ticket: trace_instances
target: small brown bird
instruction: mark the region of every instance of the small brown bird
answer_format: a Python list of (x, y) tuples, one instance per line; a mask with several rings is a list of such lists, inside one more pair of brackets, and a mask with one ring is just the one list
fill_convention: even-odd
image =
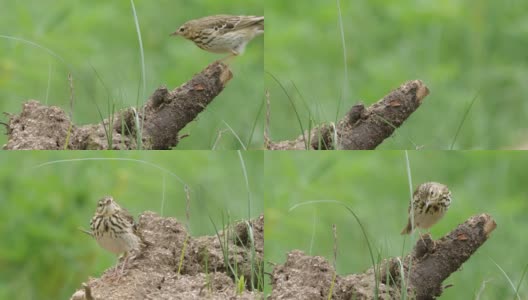
[[(442, 218), (449, 207), (451, 202), (451, 193), (446, 185), (434, 182), (428, 182), (422, 184), (417, 187), (413, 195), (412, 205), (409, 206), (409, 216), (407, 225), (402, 230), (401, 234), (410, 234), (414, 228), (428, 229)], [(414, 226), (413, 228), (411, 221), (411, 206), (414, 214)]]
[(92, 235), (101, 247), (113, 253), (118, 254), (124, 253), (124, 260), (121, 272), (123, 271), (125, 265), (129, 258), (129, 252), (140, 250), (141, 240), (137, 233), (137, 227), (132, 216), (124, 209), (117, 204), (111, 196), (105, 196), (99, 200), (95, 214), (91, 220), (90, 224)]
[(264, 33), (264, 16), (243, 16), (221, 15), (214, 15), (188, 21), (181, 26), (171, 35), (176, 36), (181, 36), (192, 41), (200, 48), (207, 51), (215, 53), (228, 53), (235, 56), (243, 53), (248, 42), (257, 36)]

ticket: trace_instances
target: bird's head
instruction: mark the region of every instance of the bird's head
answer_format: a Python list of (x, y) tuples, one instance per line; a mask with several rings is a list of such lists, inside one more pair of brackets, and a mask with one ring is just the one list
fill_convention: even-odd
[(119, 206), (114, 200), (111, 196), (104, 196), (103, 198), (98, 201), (97, 209), (97, 213), (101, 215), (111, 215), (120, 210)]
[(430, 182), (423, 184), (419, 187), (421, 188), (426, 200), (426, 207), (433, 205), (441, 204), (446, 207), (450, 205), (451, 201), (451, 193), (446, 185), (434, 182)]
[(171, 34), (171, 36), (181, 36), (188, 39), (190, 38), (191, 33), (189, 29), (191, 27), (186, 23), (182, 25), (176, 30), (176, 31)]

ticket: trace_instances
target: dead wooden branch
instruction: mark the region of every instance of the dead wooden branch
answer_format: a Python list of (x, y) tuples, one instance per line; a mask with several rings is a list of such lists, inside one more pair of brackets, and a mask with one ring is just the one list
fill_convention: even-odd
[[(298, 250), (290, 252), (285, 263), (274, 268), (272, 276), (272, 294), (270, 299), (326, 299), (332, 286), (332, 299), (374, 299), (377, 284), (378, 299), (400, 299), (402, 280), (406, 282), (407, 291), (403, 291), (413, 299), (434, 299), (442, 294), (442, 282), (455, 271), (460, 270), (462, 266), (489, 237), (497, 225), (489, 214), (480, 214), (472, 217), (440, 239), (433, 241), (429, 235), (425, 236), (418, 240), (412, 252), (405, 257), (392, 258), (384, 260), (375, 268), (371, 268), (362, 274), (353, 274), (344, 276), (336, 275), (333, 267), (325, 258), (317, 256), (308, 256)], [(376, 281), (375, 272), (379, 272)]]
[(293, 140), (274, 142), (268, 141), (265, 146), (270, 150), (303, 150), (307, 148), (311, 150), (369, 150), (374, 149), (393, 133), (421, 104), (423, 100), (429, 93), (427, 86), (421, 80), (414, 80), (405, 83), (366, 109), (362, 103), (353, 106), (350, 110), (336, 125), (330, 124), (323, 124), (314, 128)]
[(171, 91), (164, 87), (158, 88), (150, 97), (144, 106), (139, 108), (129, 108), (119, 112), (98, 124), (79, 126), (72, 124), (66, 112), (60, 108), (52, 106), (44, 106), (37, 101), (31, 100), (24, 104), (22, 112), (18, 115), (8, 115), (9, 119), (7, 128), (8, 142), (3, 148), (9, 150), (53, 150), (72, 149), (77, 150), (120, 149), (125, 150), (138, 148), (138, 132), (141, 132), (142, 149), (170, 149), (178, 145), (180, 130), (197, 117), (217, 95), (221, 92), (232, 77), (232, 73), (226, 65), (221, 62), (214, 62), (181, 86)]

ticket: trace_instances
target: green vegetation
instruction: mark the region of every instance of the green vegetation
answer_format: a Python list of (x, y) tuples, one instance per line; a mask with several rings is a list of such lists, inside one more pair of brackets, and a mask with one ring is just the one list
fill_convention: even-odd
[[(60, 0), (48, 3), (23, 0), (19, 1), (2, 1), (0, 16), (0, 98), (0, 112), (19, 113), (25, 100), (32, 99), (70, 111), (70, 87), (67, 74), (72, 74), (74, 90), (73, 119), (76, 124), (83, 124), (101, 122), (98, 107), (103, 118), (108, 118), (112, 111), (143, 103), (158, 86), (166, 85), (170, 90), (180, 85), (214, 61), (225, 56), (206, 52), (196, 47), (192, 42), (179, 38), (169, 37), (181, 24), (190, 19), (219, 13), (263, 15), (264, 8), (261, 0), (241, 0), (221, 2), (215, 0), (193, 1), (173, 1), (165, 0), (153, 2), (139, 1), (134, 2), (143, 41), (146, 87), (143, 91), (141, 55), (131, 1), (74, 1)], [(211, 149), (221, 133), (221, 139), (216, 144), (216, 149), (242, 149), (241, 145), (228, 128), (229, 125), (250, 149), (262, 146), (263, 118), (259, 115), (263, 100), (263, 38), (255, 38), (243, 55), (230, 61), (234, 77), (227, 87), (196, 121), (188, 125), (181, 133), (191, 134), (179, 144), (178, 149)], [(5, 143), (6, 137), (0, 135), (0, 145)], [(15, 39), (23, 39), (37, 44), (37, 46)], [(6, 121), (5, 115), (0, 121)]]
[[(263, 153), (254, 151), (241, 153), (245, 165), (247, 177), (242, 168), (239, 155), (235, 152), (211, 152), (199, 151), (187, 152), (42, 152), (3, 152), (0, 158), (0, 232), (2, 239), (0, 245), (0, 299), (66, 299), (90, 276), (97, 276), (116, 263), (116, 256), (99, 247), (96, 242), (77, 228), (82, 227), (88, 230), (90, 220), (95, 210), (97, 200), (103, 195), (110, 194), (137, 218), (139, 213), (148, 210), (186, 222), (186, 194), (184, 183), (190, 187), (190, 235), (215, 235), (214, 223), (221, 224), (223, 216), (228, 212), (234, 222), (248, 217), (248, 197), (247, 180), (251, 197), (251, 217), (257, 217), (263, 210), (262, 188), (263, 177)], [(85, 159), (77, 162), (71, 159)], [(66, 161), (52, 163), (58, 160)]]
[[(408, 236), (401, 236), (400, 231), (406, 225), (410, 193), (405, 156), (403, 151), (359, 151), (355, 152), (266, 152), (264, 184), (267, 188), (265, 192), (265, 256), (267, 261), (282, 263), (286, 258), (286, 253), (294, 249), (300, 249), (309, 254), (325, 256), (331, 262), (334, 256), (334, 241), (332, 225), (336, 224), (338, 239), (337, 262), (338, 274), (360, 273), (372, 266), (372, 255), (362, 229), (349, 211), (329, 201), (341, 201), (357, 215), (368, 236), (368, 241), (374, 249), (374, 255), (383, 258), (407, 254), (413, 245)], [(497, 223), (497, 227), (487, 242), (456, 272), (444, 282), (455, 285), (445, 290), (442, 299), (474, 299), (482, 287), (481, 299), (513, 299), (517, 287), (528, 264), (526, 253), (528, 242), (524, 237), (528, 229), (526, 214), (528, 206), (526, 189), (528, 162), (526, 153), (510, 151), (462, 152), (413, 152), (409, 153), (413, 188), (426, 181), (437, 181), (448, 185), (453, 195), (453, 202), (446, 216), (430, 230), (434, 238), (439, 238), (470, 217), (482, 213), (489, 213)], [(526, 278), (520, 284), (519, 295), (522, 300), (528, 297), (528, 284)], [(324, 203), (296, 206), (301, 203), (318, 200), (328, 200)], [(507, 274), (507, 278), (497, 265)]]
[(495, 149), (517, 146), (525, 141), (528, 135), (526, 121), (528, 110), (527, 93), (528, 63), (526, 52), (528, 45), (528, 2), (517, 0), (503, 2), (490, 0), (476, 1), (390, 1), (376, 0), (340, 1), (347, 62), (345, 66), (337, 2), (312, 0), (298, 1), (269, 0), (265, 5), (266, 24), (265, 47), (265, 88), (270, 90), (271, 108), (271, 135), (274, 140), (291, 139), (302, 133), (293, 108), (284, 92), (270, 74), (278, 78), (295, 102), (295, 109), (300, 113), (304, 129), (308, 129), (310, 117), (316, 122), (332, 122), (340, 118), (359, 100), (370, 105), (408, 80), (419, 79), (424, 81), (431, 92), (417, 112), (388, 140), (381, 145), (380, 149), (413, 149), (417, 147), (428, 149), (449, 149), (472, 99), (477, 97), (463, 125), (453, 149)]

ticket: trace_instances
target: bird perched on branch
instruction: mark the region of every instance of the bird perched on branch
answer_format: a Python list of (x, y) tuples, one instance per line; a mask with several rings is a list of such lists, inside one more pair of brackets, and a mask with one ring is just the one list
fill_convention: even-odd
[[(410, 234), (414, 228), (428, 229), (442, 218), (449, 207), (451, 202), (451, 193), (446, 185), (434, 182), (429, 182), (421, 184), (417, 187), (413, 195), (412, 203), (409, 206), (409, 216), (407, 225), (402, 230), (401, 234)], [(412, 220), (414, 218), (414, 225), (413, 227)], [(413, 218), (411, 217), (411, 213), (413, 213)]]
[(181, 36), (194, 42), (200, 48), (207, 51), (215, 53), (230, 53), (228, 57), (239, 55), (243, 53), (248, 42), (257, 36), (264, 33), (264, 16), (243, 16), (221, 15), (214, 15), (188, 21), (179, 27), (171, 36)]

